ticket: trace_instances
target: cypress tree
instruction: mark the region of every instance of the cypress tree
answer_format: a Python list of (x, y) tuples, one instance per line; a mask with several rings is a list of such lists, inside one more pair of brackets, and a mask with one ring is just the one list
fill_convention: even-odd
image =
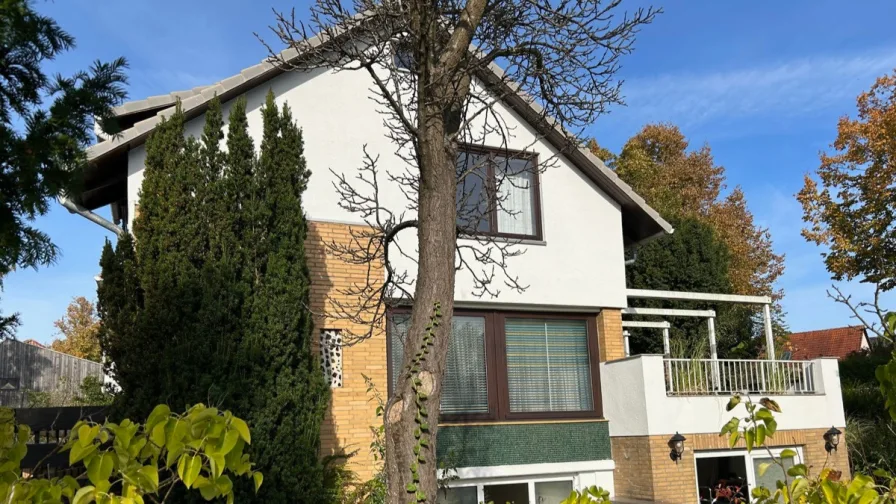
[(136, 247), (130, 237), (123, 238), (114, 252), (107, 244), (101, 260), (105, 280), (98, 295), (105, 329), (102, 343), (114, 363), (115, 375), (123, 391), (118, 406), (123, 414), (142, 416), (161, 401), (177, 408), (200, 401), (230, 409), (249, 422), (253, 434), (252, 455), (266, 479), (258, 497), (251, 488), (237, 488), (238, 502), (324, 502), (323, 468), (319, 458), (320, 430), (330, 393), (311, 347), (312, 323), (309, 311), (310, 280), (304, 248), (307, 226), (301, 205), (309, 174), (303, 155), (303, 138), (287, 106), (279, 111), (270, 93), (262, 110), (263, 132), (260, 152), (257, 156), (248, 128), (245, 99), (239, 98), (230, 109), (226, 152), (219, 147), (224, 136), (220, 102), (211, 102), (201, 140), (184, 137), (184, 117), (179, 109), (161, 124), (146, 143), (147, 154), (139, 213), (134, 224)]
[(105, 243), (100, 262), (102, 280), (98, 285), (97, 313), (102, 322), (99, 335), (100, 345), (104, 355), (105, 373), (118, 383), (121, 391), (117, 398), (119, 404), (128, 404), (134, 402), (134, 395), (142, 390), (140, 386), (146, 377), (138, 375), (145, 370), (143, 357), (150, 348), (136, 330), (138, 313), (142, 300), (142, 294), (137, 277), (137, 267), (133, 240), (131, 234), (125, 234), (118, 241), (114, 248), (110, 242)]
[(255, 278), (251, 303), (251, 316), (245, 340), (249, 358), (253, 408), (250, 416), (258, 441), (253, 450), (259, 466), (265, 468), (266, 485), (261, 488), (263, 502), (279, 503), (296, 502), (296, 495), (321, 496), (323, 491), (322, 465), (319, 458), (320, 430), (329, 396), (329, 390), (311, 348), (312, 320), (309, 310), (310, 280), (304, 249), (307, 226), (301, 203), (309, 174), (303, 154), (303, 139), (287, 105), (279, 112), (270, 92), (263, 110), (263, 135), (257, 169), (252, 181), (253, 223), (254, 232), (247, 235), (254, 250), (251, 264)]

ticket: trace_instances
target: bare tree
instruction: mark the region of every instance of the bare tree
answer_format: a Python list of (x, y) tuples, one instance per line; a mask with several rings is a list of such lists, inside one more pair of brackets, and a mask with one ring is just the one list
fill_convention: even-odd
[(896, 342), (896, 314), (883, 305), (881, 298), (885, 291), (880, 283), (875, 283), (875, 290), (871, 300), (855, 300), (851, 294), (845, 294), (837, 285), (833, 285), (827, 292), (828, 297), (835, 301), (844, 305), (851, 311), (852, 317), (859, 321), (866, 329), (881, 339), (891, 343)]
[[(384, 327), (388, 307), (398, 303), (412, 304), (409, 329), (404, 342), (403, 371), (386, 406), (388, 502), (434, 502), (437, 488), (435, 449), (442, 379), (448, 348), (456, 272), (463, 269), (473, 280), (476, 295), (494, 297), (504, 288), (522, 292), (527, 286), (507, 269), (511, 259), (525, 251), (517, 241), (489, 237), (480, 232), (496, 214), (512, 215), (516, 210), (506, 202), (509, 185), (529, 184), (535, 174), (548, 168), (564, 150), (578, 147), (578, 134), (615, 103), (621, 103), (620, 82), (615, 78), (622, 56), (629, 53), (639, 27), (652, 21), (659, 11), (650, 7), (619, 15), (620, 0), (563, 0), (559, 2), (476, 0), (354, 0), (349, 8), (341, 0), (317, 0), (306, 23), (296, 19), (295, 13), (279, 13), (272, 33), (289, 49), (279, 53), (268, 47), (273, 61), (289, 69), (302, 70), (325, 67), (339, 71), (361, 71), (367, 74), (387, 132), (405, 166), (400, 171), (380, 169), (378, 157), (367, 153), (355, 178), (335, 173), (341, 207), (362, 217), (369, 228), (355, 231), (350, 245), (330, 244), (331, 251), (347, 262), (368, 265), (368, 280), (343, 292), (353, 303), (334, 303), (336, 315), (371, 328), (361, 339)], [(534, 163), (507, 147), (514, 131), (498, 108), (515, 100), (530, 111), (529, 120), (544, 132), (563, 136), (563, 147), (554, 155)], [(404, 208), (390, 208), (382, 199), (382, 186), (387, 183), (399, 185), (408, 201)], [(500, 158), (458, 154), (460, 145), (488, 145), (505, 149)], [(415, 250), (405, 250), (397, 237), (410, 228), (416, 230)], [(416, 263), (415, 275), (393, 267), (398, 254)], [(385, 279), (379, 274), (378, 265), (385, 267)]]

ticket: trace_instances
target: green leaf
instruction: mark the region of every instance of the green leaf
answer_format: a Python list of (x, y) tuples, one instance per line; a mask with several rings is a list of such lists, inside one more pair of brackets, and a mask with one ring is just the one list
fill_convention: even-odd
[(230, 493), (233, 487), (233, 484), (230, 478), (226, 475), (222, 475), (215, 480), (215, 484), (218, 489), (219, 494), (226, 494)]
[(777, 427), (777, 422), (773, 419), (768, 419), (764, 420), (766, 428), (766, 433), (767, 437), (772, 437), (776, 431)]
[(736, 445), (739, 438), (739, 433), (737, 431), (730, 433), (729, 440), (729, 447), (733, 449)]
[(95, 488), (94, 486), (86, 486), (79, 489), (75, 494), (72, 500), (71, 504), (85, 504), (93, 500), (93, 495)]
[(787, 448), (789, 449), (783, 449), (780, 455), (781, 458), (793, 458), (797, 456), (798, 454), (795, 450)]
[(787, 469), (787, 474), (794, 477), (799, 476), (807, 477), (807, 467), (803, 464), (797, 464)]
[(186, 473), (185, 475), (184, 482), (188, 488), (191, 488), (199, 475), (202, 467), (202, 460), (200, 455), (192, 455), (187, 463)]
[(177, 470), (178, 477), (183, 481), (185, 480), (187, 472), (187, 466), (190, 456), (185, 454), (178, 459)]
[(730, 398), (730, 399), (726, 407), (726, 411), (730, 411), (734, 409), (735, 407), (741, 403), (741, 398), (739, 395), (735, 395)]
[(146, 465), (139, 469), (139, 474), (149, 483), (148, 488), (150, 492), (154, 492), (158, 489), (159, 481), (158, 468), (155, 466)]
[(263, 482), (263, 474), (260, 472), (254, 472), (253, 475), (252, 475), (256, 494), (257, 493)]
[(763, 446), (765, 441), (766, 435), (766, 428), (764, 424), (759, 424), (756, 428), (756, 432), (755, 445), (758, 447)]
[(152, 429), (150, 439), (156, 446), (163, 447), (165, 446), (166, 436), (166, 422), (160, 422), (155, 425)]
[(231, 425), (236, 429), (240, 436), (247, 444), (251, 444), (251, 436), (249, 428), (245, 421), (239, 418), (235, 417), (231, 419)]
[(107, 483), (111, 475), (114, 468), (114, 456), (110, 453), (104, 453), (92, 458), (87, 467), (87, 475), (91, 483), (98, 487), (103, 483)]
[(202, 496), (206, 501), (210, 501), (218, 496), (218, 489), (216, 485), (212, 482), (202, 478), (203, 482), (197, 483), (197, 489), (198, 487)]
[(183, 443), (177, 441), (171, 442), (169, 441), (166, 454), (165, 465), (166, 467), (170, 467), (174, 462), (183, 452), (184, 447)]
[(211, 469), (212, 471), (212, 475), (216, 478), (222, 475), (225, 467), (225, 456), (219, 453), (208, 454)]
[(225, 434), (223, 439), (221, 445), (219, 452), (223, 455), (227, 455), (236, 445), (240, 438), (240, 434), (235, 430), (228, 430)]
[(146, 425), (147, 428), (152, 429), (157, 423), (170, 416), (171, 412), (169, 407), (165, 404), (158, 404), (153, 410), (150, 414), (147, 420)]
[(753, 430), (749, 429), (744, 432), (744, 436), (746, 448), (748, 453), (752, 451), (754, 439), (755, 434), (754, 434)]
[(83, 447), (87, 447), (88, 445), (92, 444), (100, 430), (99, 426), (90, 426), (85, 424), (78, 428), (78, 444)]
[(758, 470), (758, 474), (761, 478), (772, 464), (768, 462), (764, 462), (759, 464)]
[(85, 447), (79, 443), (71, 448), (69, 459), (69, 464), (72, 465), (82, 460), (89, 455), (93, 453), (97, 450), (97, 446), (92, 444)]

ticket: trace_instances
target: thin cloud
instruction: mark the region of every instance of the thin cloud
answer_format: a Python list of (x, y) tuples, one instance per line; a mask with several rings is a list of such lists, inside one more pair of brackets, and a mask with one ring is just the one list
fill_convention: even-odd
[(652, 121), (671, 121), (685, 127), (720, 121), (726, 122), (761, 117), (791, 118), (808, 116), (840, 107), (845, 102), (850, 102), (877, 77), (896, 68), (896, 50), (891, 48), (847, 56), (820, 56), (754, 67), (703, 73), (671, 74), (648, 78), (636, 78), (627, 80), (623, 87), (628, 107), (624, 115), (629, 119), (641, 122)]

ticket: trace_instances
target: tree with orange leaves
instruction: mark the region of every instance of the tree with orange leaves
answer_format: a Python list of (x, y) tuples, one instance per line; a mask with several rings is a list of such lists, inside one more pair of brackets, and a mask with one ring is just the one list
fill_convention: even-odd
[(677, 127), (671, 124), (649, 124), (627, 141), (619, 155), (615, 156), (592, 140), (588, 145), (593, 153), (615, 169), (616, 173), (664, 217), (672, 219), (694, 219), (709, 225), (728, 249), (730, 254), (729, 277), (733, 292), (740, 294), (781, 296), (774, 286), (776, 280), (783, 272), (783, 256), (775, 253), (768, 229), (758, 226), (747, 206), (743, 192), (739, 186), (723, 196), (726, 186), (724, 167), (716, 165), (709, 145), (704, 145), (696, 150), (689, 150), (689, 142)]
[(806, 226), (801, 233), (807, 240), (828, 248), (822, 254), (827, 268), (835, 281), (858, 279), (876, 286), (873, 300), (854, 302), (836, 287), (829, 294), (833, 299), (847, 305), (868, 329), (891, 340), (896, 336), (885, 320), (887, 312), (880, 304), (880, 295), (896, 288), (896, 71), (891, 75), (880, 76), (869, 90), (857, 96), (857, 118), (843, 117), (838, 122), (838, 135), (832, 146), (834, 153), (822, 152), (816, 180), (807, 174), (804, 187), (797, 196), (803, 208)]
[(101, 353), (99, 339), (100, 321), (97, 316), (94, 303), (82, 296), (78, 296), (73, 299), (67, 308), (65, 316), (53, 323), (64, 338), (54, 340), (51, 345), (51, 349), (77, 357), (94, 361), (101, 362)]

